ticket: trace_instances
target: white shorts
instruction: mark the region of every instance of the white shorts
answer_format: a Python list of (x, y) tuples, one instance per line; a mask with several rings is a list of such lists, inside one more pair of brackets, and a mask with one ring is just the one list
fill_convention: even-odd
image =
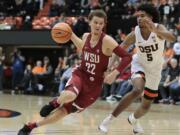
[(138, 72), (143, 72), (145, 75), (145, 81), (146, 79), (145, 87), (154, 91), (157, 91), (158, 89), (159, 84), (161, 79), (161, 73), (162, 67), (161, 65), (159, 66), (154, 67), (154, 68), (147, 65), (147, 66), (142, 65), (135, 61), (132, 61), (131, 66), (131, 70), (132, 74), (131, 78), (133, 79), (139, 77), (139, 75), (138, 74), (134, 74)]

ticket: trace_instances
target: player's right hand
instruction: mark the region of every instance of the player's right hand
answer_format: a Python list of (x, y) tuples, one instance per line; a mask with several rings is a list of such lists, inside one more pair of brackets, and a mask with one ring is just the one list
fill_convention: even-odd
[(144, 25), (145, 25), (148, 30), (152, 32), (156, 32), (157, 30), (156, 26), (155, 25), (152, 21), (153, 20), (149, 20), (151, 19), (144, 17), (146, 18), (144, 18), (141, 20)]
[(119, 73), (119, 71), (115, 70), (105, 76), (104, 81), (104, 83), (111, 84), (115, 81), (116, 78)]

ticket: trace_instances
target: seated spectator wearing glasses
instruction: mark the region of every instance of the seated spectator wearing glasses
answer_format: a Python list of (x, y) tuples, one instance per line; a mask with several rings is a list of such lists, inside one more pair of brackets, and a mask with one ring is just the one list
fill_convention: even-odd
[[(167, 65), (167, 62), (164, 62), (162, 71), (161, 72), (161, 78), (158, 89), (159, 89), (160, 96), (158, 96), (158, 98), (157, 97), (155, 103), (157, 100), (157, 102), (162, 103), (169, 103), (168, 99), (169, 97), (169, 93), (168, 88), (164, 86), (165, 81), (169, 73), (169, 69)], [(161, 97), (162, 99), (158, 101), (159, 98), (160, 99)]]
[(172, 98), (172, 90), (177, 89), (175, 88), (176, 86), (175, 85), (177, 82), (180, 75), (180, 70), (178, 66), (177, 60), (173, 58), (170, 60), (170, 67), (169, 72), (164, 84), (164, 87), (168, 88), (170, 92), (170, 99), (174, 100)]

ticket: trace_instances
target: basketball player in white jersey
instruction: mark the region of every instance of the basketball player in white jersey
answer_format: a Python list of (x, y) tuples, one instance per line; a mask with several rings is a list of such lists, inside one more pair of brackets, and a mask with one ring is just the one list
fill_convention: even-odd
[(132, 72), (132, 82), (134, 87), (132, 91), (122, 98), (118, 105), (111, 114), (106, 117), (99, 126), (99, 130), (106, 133), (108, 132), (108, 127), (109, 123), (127, 108), (134, 100), (143, 95), (141, 104), (134, 113), (131, 114), (128, 118), (129, 123), (133, 126), (133, 133), (144, 133), (143, 129), (138, 122), (138, 119), (145, 115), (148, 111), (154, 98), (158, 96), (158, 87), (161, 77), (161, 72), (163, 61), (163, 53), (165, 40), (170, 41), (175, 41), (175, 36), (171, 33), (161, 24), (157, 23), (159, 19), (159, 14), (157, 10), (153, 5), (149, 4), (140, 5), (137, 11), (137, 20), (138, 24), (135, 28), (135, 31), (131, 32), (126, 38), (122, 44), (125, 48), (135, 43), (137, 49), (137, 53), (133, 57), (131, 68)]

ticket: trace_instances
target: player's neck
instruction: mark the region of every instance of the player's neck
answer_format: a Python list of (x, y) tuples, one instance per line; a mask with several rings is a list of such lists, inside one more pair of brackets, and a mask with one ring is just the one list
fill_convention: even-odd
[(97, 34), (92, 34), (91, 37), (91, 41), (98, 41), (100, 37), (101, 33)]
[(102, 33), (98, 34), (91, 33), (92, 35), (91, 36), (90, 43), (91, 47), (95, 47), (97, 44), (100, 38), (101, 34)]

